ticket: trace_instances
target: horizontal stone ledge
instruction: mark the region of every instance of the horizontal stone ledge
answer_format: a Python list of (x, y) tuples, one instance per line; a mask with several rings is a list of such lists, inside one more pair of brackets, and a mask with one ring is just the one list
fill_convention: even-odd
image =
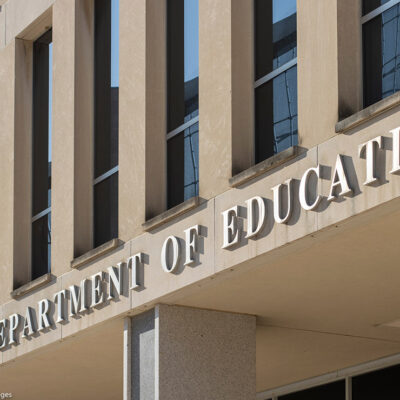
[(115, 238), (95, 248), (80, 256), (76, 258), (71, 261), (71, 268), (75, 269), (80, 267), (88, 263), (101, 257), (122, 245), (124, 242), (119, 239)]
[(231, 187), (237, 187), (242, 185), (264, 173), (278, 167), (283, 164), (299, 155), (301, 152), (301, 148), (298, 146), (293, 146), (289, 148), (278, 153), (255, 165), (243, 171), (229, 179), (229, 183)]
[(54, 277), (51, 273), (47, 273), (47, 274), (41, 276), (27, 283), (12, 291), (10, 294), (12, 298), (17, 299), (43, 286), (44, 286), (50, 282), (52, 282)]
[(381, 100), (346, 118), (340, 121), (336, 124), (335, 129), (336, 133), (343, 133), (352, 129), (375, 118), (381, 114), (399, 105), (400, 105), (400, 91), (390, 96)]
[(142, 224), (143, 230), (147, 232), (151, 231), (172, 220), (176, 218), (185, 213), (186, 213), (195, 208), (200, 204), (200, 200), (199, 196), (195, 196), (191, 198), (164, 212), (148, 220)]

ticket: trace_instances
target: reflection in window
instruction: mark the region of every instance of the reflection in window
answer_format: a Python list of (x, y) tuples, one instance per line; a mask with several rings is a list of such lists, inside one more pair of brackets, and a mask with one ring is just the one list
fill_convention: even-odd
[[(400, 21), (400, 3), (388, 9), (384, 6), (377, 8), (382, 3), (387, 3), (378, 1), (373, 2), (364, 0), (363, 6), (365, 10), (376, 10), (369, 14), (366, 14), (363, 18), (363, 48), (364, 80), (364, 107), (368, 106), (400, 90), (400, 31), (399, 27)], [(371, 3), (375, 4), (374, 8)]]
[(198, 114), (199, 110), (198, 99), (198, 81), (199, 77), (198, 48), (198, 0), (168, 0), (167, 5), (167, 146), (167, 167), (168, 173), (167, 186), (168, 208), (172, 207), (198, 194), (198, 139), (199, 131)]
[(296, 0), (255, 0), (254, 6), (255, 24), (255, 117), (256, 144), (255, 149), (256, 162), (259, 162), (289, 147), (297, 144), (297, 47)]
[(119, 60), (119, 0), (95, 0), (95, 46), (94, 50), (95, 66), (94, 88), (95, 92), (95, 110), (94, 159), (94, 248), (118, 236), (118, 136)]
[(52, 32), (50, 29), (33, 43), (33, 126), (32, 149), (32, 270), (31, 277), (34, 279), (50, 272), (51, 263), (51, 128), (52, 124), (51, 115), (52, 93)]
[(387, 3), (392, 0), (363, 0), (362, 10), (362, 14), (363, 16), (374, 10), (383, 5)]

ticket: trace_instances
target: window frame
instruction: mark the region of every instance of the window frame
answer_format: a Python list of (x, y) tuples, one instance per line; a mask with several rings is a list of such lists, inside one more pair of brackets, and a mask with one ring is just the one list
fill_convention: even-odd
[[(96, 175), (96, 156), (99, 151), (96, 145), (96, 129), (99, 124), (98, 115), (101, 107), (96, 102), (98, 86), (97, 68), (100, 68), (100, 74), (102, 74), (101, 67), (96, 67), (96, 62), (102, 61), (99, 55), (103, 56), (103, 53), (96, 54), (100, 46), (95, 42), (102, 38), (102, 36), (109, 34), (109, 44), (110, 48), (109, 59), (107, 62), (109, 62), (110, 103), (109, 115), (110, 129), (111, 130), (110, 139), (112, 135), (112, 128), (111, 124), (112, 118), (112, 99), (111, 88), (113, 88), (111, 75), (112, 71), (112, 25), (113, 21), (112, 16), (112, 0), (109, 0), (109, 23), (110, 29), (109, 33), (97, 31), (96, 15), (97, 0), (94, 0), (94, 42), (93, 44), (94, 60), (93, 92), (95, 97), (94, 102), (94, 112), (93, 116), (94, 120), (93, 149), (93, 168), (92, 191), (93, 195), (92, 202), (93, 211), (92, 218), (93, 240), (93, 247), (97, 247), (107, 242), (100, 243), (96, 243), (97, 230), (96, 221), (96, 196), (95, 192), (96, 186), (117, 174), (117, 184), (119, 188), (118, 171), (119, 173), (119, 152), (117, 149), (117, 163), (111, 168), (97, 176)], [(118, 86), (118, 113), (117, 117), (119, 122), (119, 83)], [(118, 213), (117, 209), (116, 226), (118, 231), (119, 228)], [(119, 144), (119, 125), (118, 123), (117, 139), (116, 139)], [(119, 236), (117, 232), (117, 237), (110, 237), (110, 240), (115, 239)], [(117, 205), (119, 198), (117, 191)]]
[[(364, 15), (363, 16), (362, 4), (363, 0), (361, 0), (360, 14), (361, 14), (360, 21), (361, 19), (361, 35), (362, 57), (361, 67), (362, 83), (361, 81), (362, 89), (362, 110), (372, 105), (378, 103), (375, 102), (367, 106), (365, 100), (365, 91), (364, 70), (364, 62), (365, 58), (364, 51), (364, 36), (363, 31), (364, 25), (385, 12), (396, 5), (400, 4), (400, 0), (391, 0), (384, 4), (378, 7)], [(387, 97), (383, 97), (378, 101), (382, 100)]]
[[(362, 25), (368, 22), (394, 6), (400, 3), (400, 0), (390, 0), (390, 1), (380, 6), (375, 9), (364, 15), (361, 15), (361, 23)], [(361, 12), (362, 14), (362, 9)]]
[[(31, 259), (31, 280), (38, 278), (51, 271), (51, 250), (49, 252), (48, 245), (51, 249), (51, 222), (49, 224), (49, 217), (51, 214), (51, 196), (50, 199), (50, 206), (48, 200), (47, 204), (49, 206), (34, 214), (35, 200), (35, 157), (34, 137), (38, 128), (36, 125), (36, 113), (38, 90), (39, 92), (43, 89), (38, 88), (35, 78), (35, 69), (37, 68), (35, 50), (36, 43), (41, 43), (49, 47), (53, 42), (53, 30), (51, 26), (35, 40), (33, 42), (33, 51), (32, 55), (33, 59), (32, 66), (33, 70), (32, 81), (32, 155), (31, 198), (32, 198), (31, 211)], [(46, 272), (37, 276), (36, 272), (40, 272), (44, 267), (37, 268), (38, 266), (34, 263), (33, 234), (34, 223), (47, 216), (47, 265)], [(51, 172), (49, 176), (49, 170), (48, 166), (49, 162), (49, 147), (51, 144), (51, 139), (52, 133), (49, 124), (49, 119), (51, 116), (52, 105), (51, 104), (52, 99), (48, 86), (47, 90), (48, 94), (47, 101), (47, 116), (46, 120), (47, 124), (47, 148), (48, 148), (46, 160), (47, 160), (47, 181), (51, 180)], [(53, 75), (50, 69), (53, 65), (53, 58), (50, 66), (49, 59), (46, 61), (49, 65), (47, 76), (47, 82), (49, 86)], [(47, 199), (48, 197), (49, 187), (47, 190)], [(48, 49), (49, 55), (50, 59), (50, 51)], [(51, 182), (50, 184), (50, 191), (51, 189)]]
[[(268, 157), (261, 160), (257, 160), (258, 157), (256, 145), (258, 140), (257, 135), (257, 112), (256, 89), (272, 81), (279, 76), (283, 74), (290, 69), (298, 66), (298, 59), (297, 55), (289, 61), (274, 69), (257, 79), (255, 78), (256, 74), (257, 57), (256, 40), (256, 33), (257, 29), (256, 24), (256, 18), (254, 18), (253, 35), (254, 35), (253, 39), (254, 53), (253, 57), (254, 61), (254, 77), (253, 82), (254, 112), (254, 141), (255, 145), (253, 150), (253, 154), (256, 164), (260, 163), (273, 156), (280, 153), (285, 150), (277, 151)], [(253, 0), (253, 15), (256, 11), (256, 2), (257, 1)], [(297, 18), (298, 4), (298, 0), (296, 0), (296, 20)], [(294, 146), (293, 141), (293, 136), (291, 133), (291, 145), (290, 147)], [(297, 25), (296, 27), (296, 48), (297, 46)], [(297, 107), (298, 105), (298, 93), (297, 95)], [(296, 72), (298, 78), (298, 69)], [(273, 143), (273, 147), (275, 147), (275, 143)], [(298, 82), (297, 84), (297, 90), (298, 88)], [(272, 133), (272, 137), (274, 136)]]
[[(167, 209), (172, 208), (190, 199), (190, 198), (185, 199), (184, 195), (185, 185), (184, 178), (183, 181), (183, 187), (178, 190), (183, 190), (183, 197), (181, 202), (177, 204), (170, 204), (169, 181), (171, 179), (168, 164), (168, 158), (169, 154), (168, 147), (168, 142), (179, 135), (185, 135), (185, 130), (190, 128), (197, 123), (199, 124), (199, 91), (197, 94), (198, 100), (197, 115), (193, 116), (189, 114), (189, 119), (173, 129), (168, 131), (168, 128), (170, 115), (169, 114), (169, 98), (170, 94), (169, 81), (169, 74), (168, 70), (170, 67), (170, 63), (168, 59), (170, 55), (169, 42), (170, 41), (168, 24), (170, 23), (168, 20), (169, 13), (168, 6), (168, 0), (166, 6), (167, 26), (166, 32), (167, 62), (167, 74), (166, 83), (167, 97), (166, 95), (167, 102), (166, 106), (167, 126), (166, 141), (167, 169), (166, 174), (167, 178), (166, 193), (166, 197)], [(197, 175), (197, 181), (195, 181), (197, 193), (193, 197), (198, 196), (199, 190), (199, 164), (194, 165), (195, 176)], [(185, 38), (183, 36), (183, 42), (182, 57), (184, 60), (184, 42)], [(199, 52), (199, 42), (197, 45), (197, 49)], [(182, 154), (183, 160), (185, 159), (185, 154)], [(198, 135), (200, 135), (200, 129), (198, 129)], [(184, 5), (184, 0), (181, 1)], [(185, 82), (182, 82), (184, 87)], [(185, 171), (182, 171), (183, 176)], [(184, 10), (183, 12), (183, 19), (184, 17)], [(198, 75), (197, 79), (199, 79)], [(184, 143), (184, 136), (183, 141)]]

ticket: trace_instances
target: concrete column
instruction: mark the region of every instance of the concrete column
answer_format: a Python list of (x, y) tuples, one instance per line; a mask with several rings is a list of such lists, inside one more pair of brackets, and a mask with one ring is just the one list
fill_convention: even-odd
[(74, 208), (73, 204), (74, 194), (74, 111), (75, 45), (75, 0), (70, 0), (56, 1), (53, 6), (53, 93), (52, 116), (52, 141), (51, 145), (52, 157), (52, 178), (51, 221), (52, 235), (51, 270), (55, 275), (59, 275), (69, 270), (70, 262), (73, 258), (74, 224)]
[(15, 238), (14, 225), (14, 206), (13, 202), (14, 194), (14, 175), (16, 167), (14, 157), (14, 133), (18, 120), (24, 119), (24, 115), (19, 115), (14, 107), (15, 103), (15, 93), (17, 81), (15, 79), (16, 68), (15, 67), (15, 54), (18, 49), (16, 47), (16, 42), (12, 41), (7, 47), (1, 50), (0, 55), (0, 141), (1, 156), (0, 159), (1, 183), (0, 214), (2, 225), (0, 232), (0, 252), (1, 256), (0, 269), (1, 278), (0, 289), (0, 303), (6, 303), (10, 298), (10, 292), (13, 288), (13, 232)]
[(94, 0), (75, 0), (75, 78), (74, 125), (75, 129), (74, 136), (74, 251), (74, 257), (80, 256), (93, 248), (93, 194), (94, 142), (93, 138), (94, 110), (93, 103), (94, 95)]
[(152, 310), (132, 318), (131, 323), (125, 325), (126, 340), (125, 345), (125, 400), (154, 399), (170, 400), (225, 399), (235, 400), (254, 399), (256, 394), (255, 374), (255, 344), (256, 324), (255, 317), (251, 316), (183, 307), (159, 305)]
[[(299, 145), (308, 148), (312, 147), (336, 135), (335, 126), (338, 120), (338, 35), (337, 0), (326, 1), (314, 0), (302, 0), (297, 2), (298, 6), (297, 17), (298, 67), (298, 119)], [(347, 3), (354, 3), (353, 0)]]
[(126, 242), (142, 232), (142, 222), (166, 210), (166, 101), (165, 97), (166, 85), (166, 0), (120, 0), (120, 80), (119, 103), (120, 107), (119, 128), (119, 237)]
[(32, 63), (33, 59), (33, 42), (29, 40), (15, 39), (15, 123), (14, 138), (15, 142), (14, 149), (14, 194), (13, 198), (14, 202), (14, 251), (13, 274), (13, 289), (25, 284), (31, 280), (31, 245), (32, 191), (32, 87), (33, 83), (32, 79), (33, 69)]
[(349, 0), (337, 0), (338, 49), (338, 70), (339, 120), (349, 116), (363, 108), (363, 93), (362, 70), (362, 38), (361, 9), (361, 0), (347, 1)]
[(69, 271), (71, 260), (92, 249), (93, 221), (93, 84), (94, 0), (66, 0), (56, 2), (53, 6), (53, 114), (52, 149), (52, 238), (56, 239), (52, 242), (52, 272), (57, 275)]
[(216, 196), (229, 188), (229, 177), (251, 166), (254, 161), (254, 149), (253, 84), (254, 80), (253, 67), (253, 2), (246, 0), (200, 0), (199, 5), (199, 113), (200, 117), (199, 132), (199, 166), (200, 196), (207, 199)]

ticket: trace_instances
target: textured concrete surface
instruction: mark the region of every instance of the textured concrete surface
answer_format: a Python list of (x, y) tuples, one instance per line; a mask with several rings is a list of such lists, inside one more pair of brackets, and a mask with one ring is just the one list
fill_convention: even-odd
[(255, 362), (256, 326), (255, 317), (243, 315), (164, 305), (158, 305), (155, 310), (136, 316), (132, 321), (132, 399), (149, 399), (154, 398), (166, 400), (207, 399), (251, 399), (255, 397)]
[(306, 148), (310, 148), (328, 139), (336, 134), (334, 126), (338, 118), (338, 36), (337, 1), (322, 2), (318, 0), (303, 0), (297, 12), (298, 76), (298, 117), (299, 145)]
[(0, 303), (2, 304), (10, 298), (10, 293), (13, 289), (13, 256), (14, 250), (13, 246), (14, 242), (13, 234), (14, 216), (14, 206), (13, 202), (14, 194), (14, 135), (13, 135), (15, 124), (14, 96), (15, 84), (14, 76), (15, 72), (14, 56), (15, 52), (15, 41), (0, 52), (0, 117), (0, 145), (1, 151), (5, 153), (0, 158), (0, 169), (2, 173), (1, 185), (2, 189), (2, 195), (0, 198), (0, 214), (2, 222), (2, 228), (0, 231), (0, 252), (1, 256), (0, 271), (2, 277), (0, 285)]
[(191, 210), (195, 208), (199, 205), (200, 200), (198, 196), (195, 196), (172, 208), (168, 210), (149, 220), (142, 224), (144, 230), (149, 232), (174, 219)]
[[(75, 352), (86, 350), (88, 341), (56, 353), (62, 342), (81, 338), (107, 321), (141, 313), (161, 302), (257, 315), (257, 389), (262, 390), (400, 351), (400, 330), (387, 325), (399, 319), (398, 282), (398, 244), (400, 177), (390, 173), (393, 147), (389, 131), (399, 125), (398, 95), (352, 116), (345, 135), (336, 135), (338, 120), (360, 110), (360, 1), (337, 0), (333, 1), (305, 0), (298, 3), (298, 52), (299, 144), (306, 152), (236, 188), (230, 188), (229, 177), (252, 164), (252, 104), (250, 0), (200, 0), (200, 196), (204, 203), (145, 234), (141, 223), (165, 210), (165, 3), (158, 0), (120, 0), (120, 104), (119, 235), (125, 245), (73, 271), (69, 261), (91, 249), (92, 122), (92, 0), (8, 0), (0, 14), (0, 162), (1, 180), (0, 215), (2, 223), (0, 234), (0, 316), (7, 317), (14, 312), (24, 315), (27, 306), (34, 306), (43, 298), (53, 299), (54, 293), (142, 251), (146, 255), (143, 269), (144, 289), (128, 292), (112, 303), (0, 353), (0, 383), (9, 382), (24, 395), (20, 377), (25, 378), (32, 400), (40, 399), (40, 388), (47, 385), (52, 399), (58, 384), (83, 382), (87, 397), (107, 393), (107, 398), (121, 398), (121, 393), (108, 394), (122, 382), (118, 356), (112, 358), (115, 371), (97, 360), (107, 354), (112, 338), (100, 329), (90, 340), (91, 347), (76, 371)], [(15, 281), (29, 281), (30, 175), (30, 48), (33, 40), (54, 24), (54, 139), (55, 173), (54, 200), (55, 226), (53, 263), (56, 280), (15, 301), (9, 297)], [(293, 217), (286, 226), (272, 223), (272, 187), (293, 177), (296, 189), (305, 169), (321, 164), (324, 172), (319, 186), (324, 199), (315, 211), (304, 212), (295, 201)], [(265, 198), (268, 222), (256, 239), (245, 240), (243, 231), (238, 247), (222, 251), (221, 211), (238, 204), (241, 223), (246, 226), (245, 200), (256, 195)], [(185, 268), (182, 255), (176, 274), (165, 274), (160, 265), (160, 250), (167, 236), (175, 235), (183, 246), (185, 229), (201, 224), (200, 249), (196, 265)], [(358, 145), (379, 135), (385, 136), (377, 157), (379, 180), (375, 186), (365, 186), (365, 159), (358, 157)], [(343, 154), (354, 196), (327, 203), (336, 154)], [(192, 328), (203, 333), (200, 319), (194, 318)], [(309, 359), (303, 366), (295, 362), (304, 353)], [(89, 368), (105, 373), (99, 382)], [(73, 386), (64, 398), (79, 397)], [(36, 373), (45, 367), (47, 380)], [(68, 360), (68, 376), (61, 360)], [(188, 349), (190, 341), (180, 337)], [(175, 321), (185, 320), (176, 314)], [(196, 351), (203, 352), (200, 342)]]
[(45, 285), (51, 281), (52, 277), (51, 273), (47, 273), (47, 274), (41, 276), (19, 287), (11, 292), (11, 296), (15, 299), (25, 295), (28, 293), (33, 291)]
[(111, 240), (95, 248), (76, 258), (71, 261), (71, 268), (78, 268), (84, 265), (94, 261), (106, 255), (112, 251), (123, 245), (122, 241), (118, 239), (111, 239)]
[(289, 161), (293, 158), (300, 154), (300, 150), (298, 146), (293, 146), (281, 152), (276, 154), (261, 162), (230, 178), (229, 181), (231, 187), (236, 187), (240, 186), (257, 177)]
[(335, 125), (336, 133), (343, 133), (348, 131), (362, 124), (366, 123), (370, 120), (377, 117), (381, 114), (385, 112), (389, 111), (393, 108), (397, 108), (400, 104), (400, 93), (397, 92), (368, 107), (367, 107), (340, 121)]
[(159, 332), (156, 332), (155, 314), (155, 310), (153, 309), (132, 318), (131, 348), (132, 352), (131, 359), (131, 390), (132, 400), (155, 399), (155, 394), (156, 382), (155, 384), (156, 370), (155, 358), (156, 356), (156, 336)]

